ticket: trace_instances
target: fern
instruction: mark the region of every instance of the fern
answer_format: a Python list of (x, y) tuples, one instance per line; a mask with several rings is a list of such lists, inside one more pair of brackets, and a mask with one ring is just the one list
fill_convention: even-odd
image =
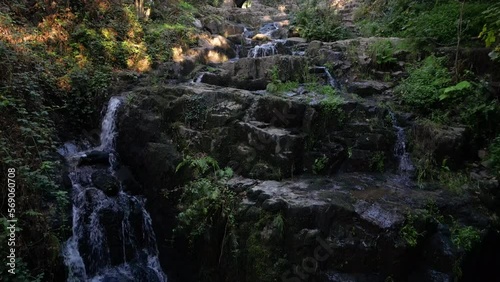
[(176, 173), (181, 169), (187, 166), (188, 167), (193, 170), (194, 174), (198, 175), (202, 175), (206, 173), (209, 169), (213, 169), (214, 173), (218, 170), (219, 170), (218, 162), (216, 160), (209, 156), (204, 156), (200, 158), (196, 158), (189, 155), (183, 159), (183, 161), (178, 164), (176, 168)]

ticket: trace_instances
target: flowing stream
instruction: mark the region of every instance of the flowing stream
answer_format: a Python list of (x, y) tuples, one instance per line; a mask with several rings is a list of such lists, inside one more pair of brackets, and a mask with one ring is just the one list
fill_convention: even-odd
[(399, 126), (395, 115), (391, 110), (389, 112), (393, 126), (396, 132), (396, 140), (394, 148), (394, 155), (398, 160), (398, 174), (401, 178), (402, 181), (408, 182), (411, 176), (415, 169), (410, 157), (409, 153), (406, 149), (406, 144), (407, 142), (406, 135), (403, 128)]
[[(65, 244), (63, 251), (64, 260), (69, 272), (68, 281), (89, 281), (96, 282), (100, 281), (133, 282), (166, 282), (167, 278), (160, 266), (155, 235), (152, 226), (151, 218), (145, 208), (145, 199), (127, 194), (114, 176), (115, 170), (119, 166), (115, 151), (116, 123), (116, 114), (122, 102), (119, 97), (112, 97), (109, 102), (106, 114), (103, 119), (100, 137), (101, 145), (93, 149), (87, 145), (78, 145), (68, 142), (58, 151), (66, 157), (71, 167), (69, 176), (72, 182), (73, 219), (72, 236)], [(82, 162), (90, 156), (108, 156), (108, 161), (102, 159), (92, 161)], [(113, 187), (113, 182), (115, 190), (106, 187)]]

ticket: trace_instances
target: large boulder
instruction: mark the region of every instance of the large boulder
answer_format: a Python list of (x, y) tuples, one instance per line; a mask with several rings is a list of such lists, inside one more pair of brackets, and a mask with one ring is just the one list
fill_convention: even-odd
[(221, 67), (223, 71), (219, 74), (211, 74), (203, 76), (201, 82), (222, 86), (229, 86), (249, 90), (265, 90), (267, 85), (271, 80), (271, 69), (277, 68), (280, 80), (284, 81), (303, 80), (304, 69), (306, 65), (306, 57), (286, 56), (272, 56), (256, 58), (243, 58), (234, 62), (232, 61), (224, 63)]
[[(200, 152), (213, 156), (223, 165), (230, 165), (239, 173), (266, 179), (278, 179), (306, 171), (327, 174), (335, 173), (342, 165), (346, 171), (371, 171), (381, 167), (373, 164), (375, 156), (385, 155), (383, 169), (390, 169), (393, 164), (391, 159), (395, 137), (393, 126), (385, 122), (387, 113), (385, 109), (355, 101), (340, 103), (335, 111), (328, 110), (321, 104), (311, 105), (304, 97), (284, 98), (271, 95), (259, 95), (246, 91), (230, 88), (222, 88), (199, 84), (194, 86), (190, 85), (166, 86), (157, 94), (140, 98), (133, 106), (127, 108), (124, 115), (120, 118), (120, 131), (117, 143), (120, 155), (125, 162), (132, 167), (137, 166), (135, 173), (142, 184), (150, 191), (159, 189), (172, 178), (179, 155), (177, 148), (181, 147), (193, 154)], [(208, 73), (204, 77), (212, 77)]]
[(91, 176), (92, 182), (96, 188), (97, 188), (103, 191), (106, 195), (111, 196), (116, 196), (118, 193), (120, 189), (120, 185), (116, 178), (104, 170), (99, 170), (91, 174)]
[(377, 81), (355, 81), (348, 84), (348, 90), (350, 93), (354, 93), (360, 95), (358, 96), (364, 97), (378, 95), (382, 94), (383, 92), (389, 88), (389, 86), (385, 83)]
[[(248, 256), (252, 256), (257, 244), (261, 248), (281, 253), (287, 259), (290, 266), (277, 272), (290, 279), (307, 276), (307, 281), (385, 281), (388, 276), (395, 281), (449, 281), (453, 278), (457, 260), (461, 259), (463, 255), (452, 242), (450, 227), (440, 223), (428, 215), (424, 200), (437, 202), (437, 208), (442, 211), (449, 211), (453, 217), (468, 222), (474, 218), (478, 228), (484, 227), (486, 216), (470, 196), (454, 196), (450, 202), (450, 194), (408, 189), (394, 179), (355, 174), (347, 174), (334, 178), (304, 178), (286, 181), (255, 181), (240, 178), (232, 181), (231, 186), (246, 190), (246, 199), (242, 202), (241, 217), (243, 222), (242, 226), (252, 226), (253, 228), (242, 233), (240, 238), (244, 243), (246, 236), (253, 237), (257, 232), (261, 242), (253, 242), (249, 239), (244, 247)], [(417, 238), (417, 248), (411, 246), (402, 228), (409, 228), (408, 224), (420, 234)], [(286, 223), (279, 235), (273, 235), (273, 225), (279, 217)], [(414, 216), (424, 213), (417, 221), (409, 223), (407, 218), (409, 210)], [(272, 274), (277, 266), (273, 265), (268, 272)], [(263, 224), (263, 218), (267, 218), (267, 224)], [(467, 209), (470, 214), (462, 214)], [(270, 258), (277, 259), (279, 255)]]
[(438, 164), (442, 164), (454, 169), (460, 167), (466, 159), (470, 158), (474, 153), (469, 145), (470, 141), (466, 128), (460, 127), (439, 126), (439, 125), (427, 122), (423, 122), (419, 123), (415, 123), (410, 132), (411, 148), (416, 155), (421, 156), (430, 156), (432, 161)]
[(83, 154), (80, 158), (77, 164), (81, 166), (86, 165), (95, 165), (100, 164), (109, 165), (109, 152), (100, 151), (96, 150), (94, 150)]

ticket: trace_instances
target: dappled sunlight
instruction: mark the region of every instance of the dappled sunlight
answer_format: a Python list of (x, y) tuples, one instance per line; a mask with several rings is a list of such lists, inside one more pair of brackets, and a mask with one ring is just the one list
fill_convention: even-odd
[(228, 61), (228, 57), (226, 55), (222, 54), (221, 53), (214, 50), (210, 50), (205, 56), (205, 60), (208, 62), (213, 63), (220, 63)]
[(147, 54), (147, 48), (145, 43), (143, 42), (136, 44), (128, 42), (124, 42), (124, 44), (128, 50), (126, 50), (132, 54), (127, 58), (126, 63), (128, 68), (135, 70), (140, 72), (149, 71), (151, 67), (151, 62), (149, 57)]
[(177, 63), (181, 63), (188, 59), (189, 60), (199, 61), (211, 63), (221, 63), (225, 62), (229, 60), (228, 56), (216, 50), (203, 48), (193, 48), (185, 51), (180, 47), (173, 47), (172, 50), (173, 57), (173, 61)]
[(342, 9), (347, 6), (353, 2), (353, 0), (331, 0), (330, 4), (330, 8), (341, 9)]
[(230, 44), (226, 38), (220, 35), (214, 35), (202, 34), (197, 36), (194, 38), (198, 39), (198, 47), (188, 49), (184, 49), (180, 46), (173, 47), (171, 50), (172, 52), (173, 61), (179, 63), (183, 62), (187, 59), (194, 61), (200, 62), (219, 63), (225, 62), (229, 60), (228, 56), (224, 54), (225, 50), (233, 50)]
[(124, 9), (125, 14), (129, 25), (129, 29), (127, 33), (127, 37), (122, 44), (123, 47), (128, 54), (128, 58), (126, 60), (126, 64), (128, 68), (139, 72), (145, 72), (151, 70), (151, 59), (148, 53), (148, 48), (146, 44), (143, 40), (144, 32), (141, 22), (137, 19), (137, 15), (128, 9)]
[(181, 47), (173, 47), (172, 50), (172, 57), (173, 61), (179, 63), (184, 61), (184, 56), (183, 51)]
[(266, 15), (262, 17), (262, 20), (268, 22), (272, 21), (273, 20), (272, 16), (268, 15)]
[(20, 51), (25, 51), (27, 50), (26, 46), (21, 45), (28, 43), (47, 44), (49, 48), (55, 44), (60, 47), (66, 42), (68, 41), (70, 35), (66, 29), (66, 25), (75, 19), (75, 15), (69, 11), (65, 11), (67, 13), (50, 15), (43, 18), (36, 28), (32, 28), (11, 24), (10, 19), (0, 18), (0, 39), (13, 45), (14, 48)]
[(210, 44), (214, 47), (229, 47), (227, 40), (224, 37), (220, 36), (216, 36), (216, 37), (209, 39)]
[(225, 37), (218, 35), (210, 36), (212, 35), (203, 34), (199, 36), (198, 37), (200, 45), (206, 48), (209, 48), (220, 47), (224, 49), (228, 49), (232, 47), (230, 45), (229, 43)]
[(106, 38), (104, 39), (111, 40), (116, 40), (117, 32), (112, 28), (102, 28), (101, 30), (101, 34)]

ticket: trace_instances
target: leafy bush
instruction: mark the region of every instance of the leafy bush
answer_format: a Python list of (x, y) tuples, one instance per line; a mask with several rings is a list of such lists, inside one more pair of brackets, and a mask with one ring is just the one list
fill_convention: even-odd
[(479, 36), (485, 43), (486, 47), (492, 47), (495, 49), (488, 55), (494, 60), (500, 60), (500, 3), (496, 3), (498, 4), (491, 5), (488, 9), (483, 12), (486, 22)]
[(328, 162), (329, 162), (329, 158), (325, 155), (322, 156), (322, 157), (315, 159), (313, 166), (313, 172), (314, 174), (318, 174), (322, 172), (325, 168)]
[(293, 22), (296, 26), (301, 36), (309, 40), (334, 41), (347, 38), (349, 37), (348, 31), (342, 26), (340, 19), (335, 10), (331, 8), (322, 8), (309, 4), (309, 5), (299, 10), (294, 16)]
[[(460, 17), (461, 3), (453, 0), (438, 1), (430, 0), (421, 0), (417, 1), (407, 0), (374, 0), (364, 6), (357, 12), (356, 17), (360, 26), (360, 29), (365, 36), (393, 36), (415, 38), (425, 38), (442, 45), (451, 45), (456, 43), (458, 28), (458, 22)], [(478, 2), (465, 2), (462, 17), (462, 31), (460, 35), (463, 43), (473, 43), (470, 39), (476, 37), (479, 33), (484, 23), (484, 17), (481, 13), (488, 8), (489, 4)]]
[(447, 68), (444, 67), (444, 58), (438, 58), (434, 56), (429, 56), (420, 64), (409, 70), (409, 77), (396, 87), (395, 92), (400, 95), (404, 103), (422, 113), (430, 113), (430, 109), (435, 108), (443, 89), (449, 85), (451, 81), (451, 76)]
[(414, 247), (417, 246), (419, 238), (423, 236), (423, 233), (418, 232), (418, 231), (415, 226), (417, 220), (417, 216), (411, 213), (409, 213), (406, 217), (404, 224), (400, 230), (400, 234), (401, 236), (410, 247)]
[(394, 56), (395, 51), (396, 51), (395, 47), (391, 41), (389, 40), (381, 40), (376, 42), (368, 47), (368, 51), (371, 55), (373, 61), (375, 61), (378, 65), (382, 66), (391, 64), (396, 62), (397, 60)]
[(238, 200), (236, 194), (226, 186), (226, 181), (233, 176), (233, 172), (230, 168), (220, 169), (216, 161), (212, 158), (207, 156), (195, 157), (188, 156), (176, 167), (176, 173), (182, 169), (189, 168), (193, 179), (184, 186), (179, 206), (180, 212), (177, 217), (179, 224), (175, 231), (179, 234), (184, 234), (193, 243), (212, 229), (211, 227), (222, 224), (227, 232), (224, 235), (222, 245), (228, 244), (230, 250), (234, 248), (229, 243), (234, 241), (235, 232), (236, 223), (235, 216)]
[(479, 242), (481, 238), (480, 239), (480, 234), (479, 230), (471, 226), (460, 226), (455, 220), (451, 229), (452, 235), (451, 233), (451, 238), (453, 243), (456, 247), (464, 250), (465, 251), (470, 251), (475, 243)]

